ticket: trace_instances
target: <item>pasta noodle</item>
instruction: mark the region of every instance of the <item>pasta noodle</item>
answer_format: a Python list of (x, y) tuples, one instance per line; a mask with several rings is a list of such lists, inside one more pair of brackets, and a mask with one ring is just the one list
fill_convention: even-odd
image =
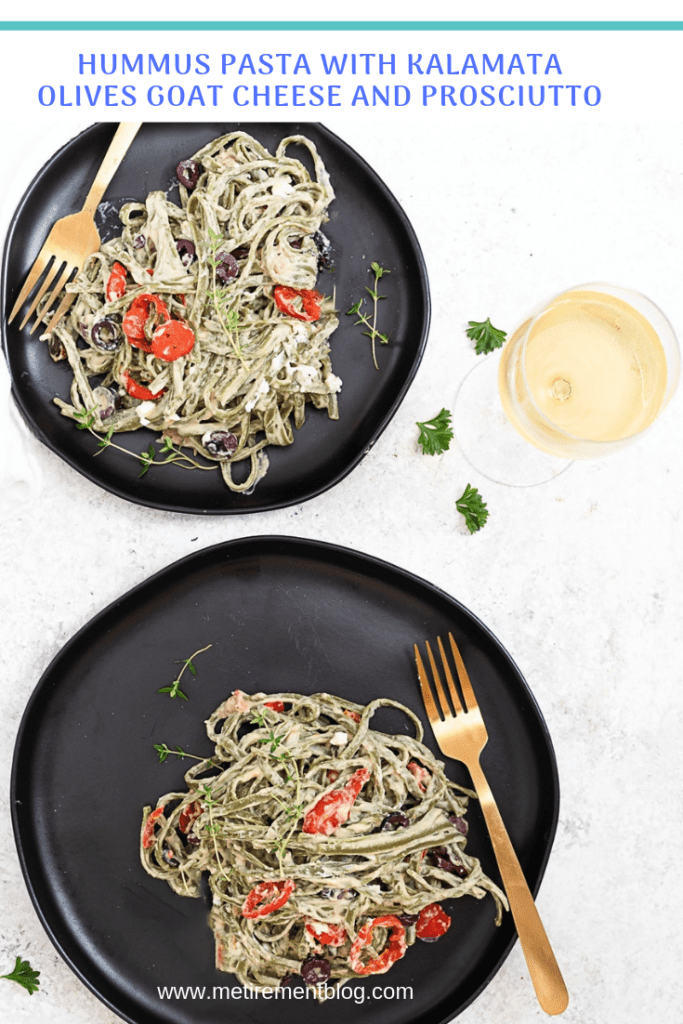
[[(205, 723), (216, 753), (193, 766), (184, 777), (189, 789), (160, 796), (155, 809), (145, 808), (141, 836), (141, 856), (144, 869), (183, 896), (199, 897), (202, 872), (208, 872), (213, 903), (209, 919), (216, 938), (216, 967), (235, 974), (244, 986), (274, 986), (299, 973), (341, 981), (387, 969), (416, 938), (439, 937), (451, 922), (439, 902), (468, 895), (481, 899), (490, 892), (497, 906), (497, 924), (507, 898), (484, 873), (478, 860), (465, 852), (467, 828), (464, 816), (471, 793), (447, 779), (443, 766), (421, 742), (423, 731), (417, 716), (391, 699), (380, 699), (363, 706), (329, 694), (245, 694), (236, 690)], [(383, 705), (399, 709), (411, 719), (417, 736), (389, 735), (369, 728), (372, 715)], [(363, 964), (367, 945), (376, 958)]]
[[(144, 203), (127, 203), (121, 208), (122, 234), (101, 246), (67, 290), (77, 293), (74, 303), (48, 340), (53, 359), (68, 359), (73, 375), (69, 403), (55, 398), (63, 413), (108, 436), (149, 426), (166, 438), (219, 465), (226, 484), (234, 491), (249, 491), (267, 470), (266, 445), (291, 445), (294, 428), (303, 425), (307, 402), (338, 419), (337, 395), (342, 382), (332, 371), (328, 341), (338, 324), (332, 301), (314, 291), (318, 268), (327, 241), (320, 231), (335, 193), (314, 144), (301, 135), (282, 139), (273, 157), (256, 139), (238, 130), (215, 140), (178, 166), (181, 206), (170, 202), (162, 191), (151, 192)], [(287, 151), (293, 144), (307, 147), (315, 167), (315, 178)], [(233, 477), (233, 465), (249, 459), (248, 476), (239, 483)]]

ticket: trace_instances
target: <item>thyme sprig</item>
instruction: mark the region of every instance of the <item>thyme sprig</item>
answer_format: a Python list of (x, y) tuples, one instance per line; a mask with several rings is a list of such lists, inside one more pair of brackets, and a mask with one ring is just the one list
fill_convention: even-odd
[[(95, 406), (91, 409), (84, 409), (74, 412), (73, 417), (76, 421), (77, 429), (82, 430), (87, 429), (97, 439), (99, 451), (94, 454), (100, 455), (102, 450), (111, 447), (138, 460), (141, 464), (140, 478), (153, 465), (158, 466), (173, 463), (185, 469), (196, 469), (212, 471), (220, 467), (213, 465), (207, 466), (198, 462), (171, 441), (169, 437), (163, 436), (163, 443), (158, 452), (151, 442), (146, 452), (142, 452), (138, 455), (112, 441), (114, 426), (110, 427), (104, 437), (93, 428), (97, 418)], [(157, 459), (157, 455), (167, 455), (167, 458)]]
[(224, 877), (228, 880), (228, 876), (222, 863), (219, 853), (216, 836), (221, 832), (221, 825), (213, 820), (213, 809), (217, 802), (213, 797), (212, 788), (212, 784), (204, 784), (200, 786), (200, 795), (204, 808), (208, 809), (209, 815), (209, 823), (204, 825), (204, 831), (212, 837), (216, 860)]
[(277, 734), (268, 724), (263, 713), (255, 710), (252, 723), (268, 730), (268, 735), (260, 740), (261, 745), (268, 745), (268, 752), (274, 760), (286, 766), (285, 775), (286, 782), (295, 781), (295, 795), (293, 804), (287, 805), (276, 797), (276, 801), (284, 813), (285, 833), (274, 843), (273, 851), (277, 856), (281, 874), (284, 874), (283, 863), (283, 857), (298, 822), (303, 813), (305, 805), (300, 802), (301, 792), (301, 779), (296, 761), (288, 750), (281, 748), (281, 744), (285, 737)]
[(217, 767), (211, 759), (186, 752), (183, 748), (177, 745), (174, 750), (170, 748), (164, 743), (153, 745), (158, 756), (159, 764), (167, 760), (168, 756), (172, 754), (183, 759), (187, 757), (201, 762), (206, 761), (213, 767)]
[(245, 369), (249, 368), (236, 334), (239, 323), (239, 314), (237, 306), (240, 301), (230, 290), (218, 285), (217, 270), (221, 263), (219, 256), (219, 250), (225, 240), (221, 234), (208, 228), (209, 238), (206, 256), (206, 261), (211, 269), (212, 287), (208, 294), (219, 322), (236, 356), (240, 361)]
[(381, 344), (387, 344), (389, 340), (389, 335), (378, 332), (377, 327), (378, 300), (387, 297), (379, 294), (378, 289), (379, 282), (383, 275), (391, 272), (380, 266), (377, 262), (373, 261), (370, 266), (374, 274), (374, 287), (365, 287), (373, 301), (372, 318), (362, 311), (362, 306), (365, 300), (363, 296), (348, 310), (347, 315), (356, 315), (360, 318), (356, 321), (353, 326), (362, 325), (368, 328), (363, 334), (371, 338), (373, 364), (379, 370), (376, 354), (376, 341), (379, 340)]
[(200, 653), (202, 653), (212, 647), (212, 643), (194, 652), (188, 659), (178, 660), (174, 663), (184, 665), (180, 671), (177, 678), (169, 685), (158, 689), (157, 693), (168, 693), (171, 698), (179, 697), (187, 701), (188, 697), (180, 688), (180, 681), (185, 671), (189, 670), (192, 675), (196, 675), (197, 671), (192, 660)]

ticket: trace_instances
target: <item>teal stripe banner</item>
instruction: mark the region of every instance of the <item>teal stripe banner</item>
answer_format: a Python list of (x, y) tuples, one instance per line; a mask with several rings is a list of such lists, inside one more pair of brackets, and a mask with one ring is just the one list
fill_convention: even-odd
[(246, 31), (424, 31), (455, 32), (474, 31), (655, 31), (683, 31), (683, 21), (201, 21), (155, 21), (0, 21), (0, 30), (9, 31), (225, 31), (233, 32)]

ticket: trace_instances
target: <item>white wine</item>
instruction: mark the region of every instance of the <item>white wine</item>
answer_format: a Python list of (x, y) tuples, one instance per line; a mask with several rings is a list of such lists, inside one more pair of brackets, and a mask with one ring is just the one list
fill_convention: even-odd
[(499, 388), (504, 410), (509, 420), (526, 439), (548, 453), (570, 458), (592, 457), (604, 445), (611, 450), (647, 428), (662, 410), (668, 396), (667, 357), (659, 335), (646, 317), (626, 301), (595, 286), (595, 290), (578, 288), (559, 295), (538, 316), (520, 327), (503, 351), (499, 375)]

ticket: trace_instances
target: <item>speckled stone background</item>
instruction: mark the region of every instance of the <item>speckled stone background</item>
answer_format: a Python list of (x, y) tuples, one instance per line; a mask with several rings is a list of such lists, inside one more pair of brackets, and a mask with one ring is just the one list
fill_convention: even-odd
[[(112, 1024), (117, 1018), (81, 984), (56, 954), (28, 899), (13, 846), (7, 800), (14, 739), (26, 701), (46, 665), (67, 639), (101, 608), (152, 573), (191, 551), (229, 538), (278, 533), (338, 542), (397, 563), (440, 586), (470, 607), (494, 631), (522, 669), (545, 715), (556, 749), (562, 787), (561, 823), (538, 903), (572, 996), (566, 1024), (658, 1024), (681, 1020), (680, 909), (683, 900), (681, 782), (683, 724), (680, 523), (683, 501), (683, 396), (679, 391), (661, 419), (638, 443), (611, 458), (576, 464), (553, 482), (524, 490), (493, 484), (472, 469), (456, 446), (438, 458), (420, 454), (415, 423), (453, 405), (458, 384), (477, 360), (463, 331), (470, 318), (514, 328), (543, 297), (583, 281), (604, 280), (634, 286), (654, 299), (683, 334), (681, 271), (683, 148), (680, 132), (664, 125), (466, 126), (454, 118), (452, 132), (408, 125), (401, 131), (326, 121), (371, 163), (404, 205), (424, 249), (431, 281), (434, 311), (430, 339), (420, 371), (394, 421), (357, 469), (335, 489), (304, 505), (260, 515), (214, 518), (184, 517), (141, 509), (98, 490), (23, 432), (23, 466), (41, 477), (28, 503), (3, 502), (1, 568), (3, 582), (0, 789), (4, 854), (1, 860), (0, 974), (10, 969), (18, 952), (41, 971), (41, 992), (30, 997), (19, 987), (0, 980), (0, 1007), (4, 1019), (30, 1024)], [(536, 1004), (518, 946), (488, 988), (460, 1018), (464, 1024), (532, 1024), (545, 1016)], [(29, 125), (3, 125), (5, 151), (24, 155), (0, 168), (5, 224), (33, 173), (78, 127), (57, 124), (38, 133)], [(470, 537), (453, 504), (468, 481), (480, 487), (491, 517), (483, 532)], [(5, 452), (5, 482), (16, 470), (17, 445)], [(415, 159), (418, 144), (430, 162)]]

